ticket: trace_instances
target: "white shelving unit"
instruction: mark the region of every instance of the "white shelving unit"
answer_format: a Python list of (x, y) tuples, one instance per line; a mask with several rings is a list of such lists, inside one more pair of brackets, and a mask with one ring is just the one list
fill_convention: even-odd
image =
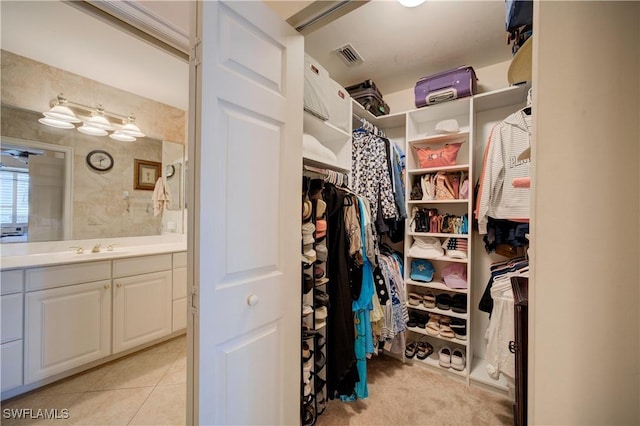
[[(410, 224), (413, 217), (413, 208), (436, 208), (440, 214), (449, 213), (459, 216), (466, 213), (470, 229), (472, 214), (472, 194), (470, 189), (469, 199), (441, 200), (410, 200), (410, 192), (414, 183), (419, 182), (423, 175), (441, 172), (466, 172), (469, 177), (473, 176), (473, 165), (472, 161), (473, 149), (473, 119), (471, 97), (407, 112), (406, 137), (406, 187), (407, 209), (410, 216), (405, 241), (405, 280), (407, 291), (423, 295), (428, 292), (437, 296), (441, 294), (464, 295), (466, 299), (466, 313), (455, 312), (451, 309), (428, 308), (420, 304), (416, 306), (407, 305), (409, 311), (415, 315), (434, 314), (464, 320), (467, 328), (467, 336), (465, 340), (429, 334), (425, 328), (409, 327), (408, 340), (426, 340), (433, 346), (434, 352), (425, 361), (414, 358), (416, 362), (463, 378), (468, 382), (469, 372), (468, 361), (472, 356), (472, 346), (469, 339), (470, 311), (469, 283), (466, 289), (452, 289), (445, 285), (442, 276), (442, 271), (449, 263), (459, 263), (465, 265), (467, 277), (471, 277), (471, 256), (469, 251), (466, 259), (453, 258), (448, 256), (425, 258), (433, 264), (435, 271), (432, 281), (427, 283), (415, 281), (410, 278), (413, 257), (409, 256), (409, 250), (417, 237), (435, 237), (442, 243), (449, 237), (465, 238), (471, 248), (471, 233), (464, 234), (415, 232)], [(416, 147), (430, 147), (435, 148), (452, 143), (462, 143), (454, 166), (427, 168), (420, 167)], [(439, 361), (439, 350), (447, 346), (450, 350), (459, 349), (464, 352), (467, 363), (463, 371), (440, 367)], [(451, 134), (436, 134), (435, 128), (438, 121), (455, 118), (461, 131)], [(474, 186), (469, 179), (469, 187)]]
[[(352, 101), (352, 109), (354, 116), (362, 117), (385, 132), (387, 137), (405, 147), (406, 163), (405, 183), (407, 210), (410, 216), (413, 207), (424, 207), (437, 208), (441, 213), (467, 214), (469, 233), (464, 235), (419, 233), (412, 231), (410, 225), (412, 217), (407, 219), (405, 245), (405, 280), (407, 291), (421, 294), (434, 293), (463, 294), (467, 296), (467, 314), (462, 314), (447, 310), (408, 305), (409, 310), (420, 314), (433, 313), (466, 320), (467, 329), (466, 340), (429, 335), (424, 328), (412, 327), (408, 329), (408, 339), (429, 341), (434, 347), (434, 353), (422, 361), (415, 357), (407, 362), (432, 368), (458, 379), (490, 389), (507, 392), (507, 382), (502, 376), (498, 381), (488, 376), (485, 358), (486, 344), (484, 333), (488, 325), (488, 315), (477, 310), (477, 304), (488, 281), (491, 258), (485, 252), (482, 240), (472, 228), (473, 187), (481, 168), (485, 144), (491, 128), (510, 113), (525, 106), (528, 86), (513, 86), (498, 90), (419, 109), (377, 117), (366, 111), (358, 102)], [(441, 242), (450, 237), (466, 238), (468, 242), (468, 258), (464, 259), (442, 256), (430, 259), (436, 271), (433, 280), (428, 283), (410, 280), (411, 259), (407, 254), (415, 237), (430, 236), (438, 238)], [(449, 200), (410, 200), (409, 196), (414, 180), (425, 174), (439, 171), (449, 172), (464, 171), (469, 174), (469, 199)], [(413, 148), (429, 145), (436, 146), (463, 141), (457, 160), (457, 165), (426, 169), (420, 168)], [(466, 264), (468, 289), (455, 289), (447, 287), (442, 280), (441, 271), (449, 263)], [(466, 365), (463, 371), (440, 367), (438, 360), (438, 350), (444, 346), (463, 349), (466, 357)], [(434, 134), (436, 123), (446, 119), (457, 119), (460, 132), (453, 134)]]
[(338, 162), (334, 164), (309, 156), (303, 156), (303, 162), (308, 165), (316, 167), (332, 169), (345, 173), (349, 173), (351, 169), (351, 133), (334, 126), (330, 121), (324, 121), (304, 110), (304, 115), (303, 128), (304, 132), (313, 136), (325, 147), (332, 151), (336, 156)]

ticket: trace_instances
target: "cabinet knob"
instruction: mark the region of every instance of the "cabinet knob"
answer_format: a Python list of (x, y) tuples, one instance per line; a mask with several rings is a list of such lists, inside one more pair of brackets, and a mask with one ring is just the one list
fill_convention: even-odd
[(109, 284), (105, 284), (104, 287), (104, 289), (109, 289), (110, 285)]
[(117, 283), (116, 286), (118, 288), (122, 287), (122, 284), (121, 283)]
[(259, 300), (258, 296), (254, 294), (248, 295), (247, 302), (249, 306), (256, 306)]

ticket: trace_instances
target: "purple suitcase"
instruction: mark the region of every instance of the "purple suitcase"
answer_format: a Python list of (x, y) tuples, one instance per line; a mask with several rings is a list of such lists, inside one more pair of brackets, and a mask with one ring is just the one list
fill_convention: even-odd
[(419, 108), (473, 95), (477, 92), (477, 80), (474, 69), (468, 65), (459, 67), (421, 78), (416, 84), (414, 91), (415, 95), (415, 105)]

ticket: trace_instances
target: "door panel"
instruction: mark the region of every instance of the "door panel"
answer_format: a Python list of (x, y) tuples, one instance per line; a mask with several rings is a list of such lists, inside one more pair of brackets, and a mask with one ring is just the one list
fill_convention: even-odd
[(198, 315), (190, 326), (195, 350), (191, 362), (199, 378), (189, 377), (193, 393), (194, 416), (189, 422), (204, 424), (294, 424), (299, 422), (300, 344), (300, 205), (303, 59), (303, 38), (260, 2), (199, 2), (197, 6), (197, 36), (201, 43), (198, 59), (192, 65), (195, 75), (195, 115), (190, 133), (195, 136), (192, 147), (194, 194), (192, 226), (193, 264), (189, 281), (196, 288)]

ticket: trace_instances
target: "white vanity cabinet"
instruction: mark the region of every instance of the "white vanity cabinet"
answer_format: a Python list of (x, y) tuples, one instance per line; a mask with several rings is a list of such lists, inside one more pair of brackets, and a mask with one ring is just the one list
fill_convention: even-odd
[(23, 343), (23, 271), (18, 269), (0, 272), (1, 330), (0, 356), (1, 364), (1, 391), (22, 385), (23, 381), (22, 369)]
[(111, 262), (103, 261), (27, 269), (25, 273), (25, 306), (24, 383), (28, 384), (82, 365), (109, 355), (111, 351)]
[(172, 332), (172, 253), (113, 260), (113, 313), (114, 317), (113, 328), (113, 352), (117, 353), (165, 336)]
[(173, 253), (173, 286), (172, 297), (173, 301), (172, 322), (172, 331), (175, 332), (186, 328), (187, 324), (187, 252), (181, 252), (179, 253)]

